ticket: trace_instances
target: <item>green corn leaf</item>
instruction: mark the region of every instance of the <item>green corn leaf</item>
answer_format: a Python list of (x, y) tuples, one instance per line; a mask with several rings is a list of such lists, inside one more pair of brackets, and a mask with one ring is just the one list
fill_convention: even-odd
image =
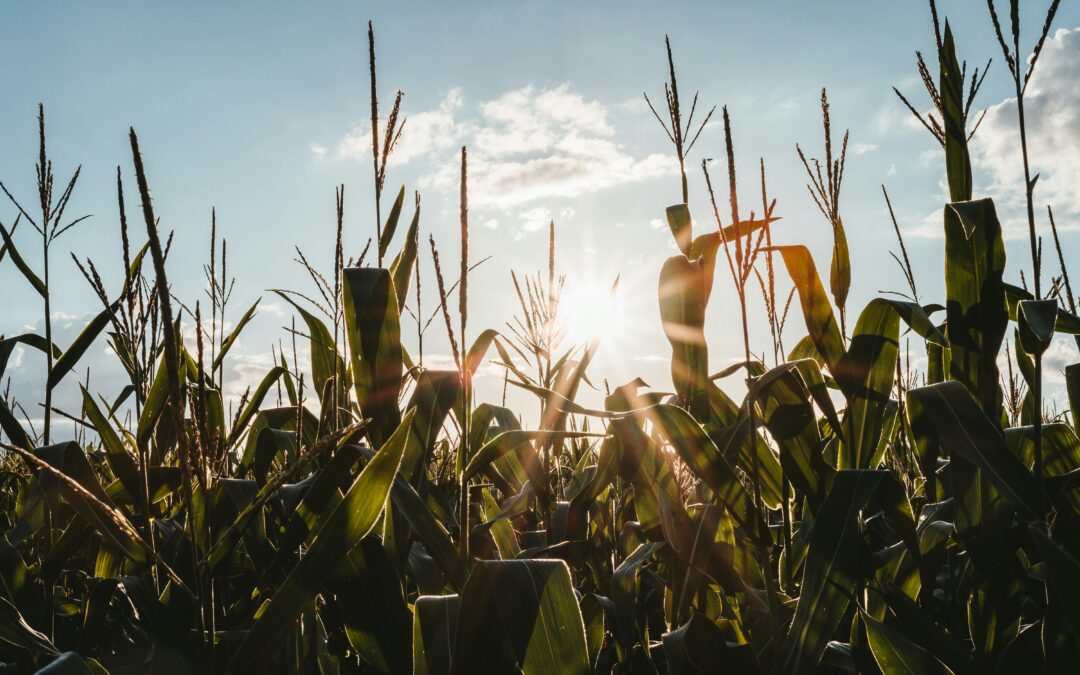
[(395, 234), (402, 210), (405, 193), (404, 184), (399, 190), (394, 202), (382, 228), (381, 237), (378, 243), (378, 247), (380, 260), (386, 256), (389, 246)]
[[(445, 527), (412, 486), (399, 475), (395, 480), (391, 493), (391, 499), (395, 508), (408, 523), (417, 538), (442, 570), (452, 587), (459, 589), (464, 586), (467, 573), (465, 562), (458, 549), (453, 543)], [(365, 448), (361, 451), (367, 455), (372, 450)]]
[(324, 468), (320, 470), (289, 517), (288, 522), (277, 543), (277, 554), (271, 567), (263, 576), (268, 579), (274, 579), (278, 570), (283, 569), (286, 561), (302, 544), (309, 540), (310, 536), (317, 528), (321, 518), (329, 513), (329, 509), (339, 501), (334, 499), (338, 491), (350, 477), (352, 468), (363, 454), (358, 447), (353, 445), (345, 445), (337, 450)]
[(413, 416), (410, 410), (397, 429), (360, 473), (336, 508), (320, 524), (311, 546), (282, 584), (275, 591), (270, 601), (236, 651), (227, 668), (227, 673), (246, 672), (255, 667), (259, 659), (272, 650), (277, 639), (312, 600), (331, 572), (374, 527), (385, 504), (403, 455)]
[[(1080, 440), (1071, 426), (1058, 422), (1042, 424), (1040, 432), (1044, 461), (1043, 468), (1049, 484), (1053, 484), (1056, 477), (1060, 477), (1063, 485), (1070, 473), (1080, 470)], [(1034, 447), (1035, 429), (1031, 425), (1005, 429), (1004, 436), (1010, 450), (1020, 458), (1025, 467), (1031, 469), (1034, 464)], [(1073, 489), (1064, 489), (1061, 498), (1080, 514), (1080, 491)]]
[(841, 471), (836, 474), (831, 490), (816, 515), (794, 617), (783, 645), (783, 673), (806, 673), (815, 671), (828, 643), (845, 617), (856, 582), (863, 578), (866, 553), (859, 529), (859, 514), (881, 487), (884, 480), (895, 480), (887, 471)]
[(825, 366), (835, 375), (836, 369), (845, 353), (844, 342), (815, 265), (808, 249), (804, 246), (785, 246), (762, 249), (768, 251), (775, 250), (780, 252), (797, 291), (809, 336)]
[(148, 552), (143, 542), (135, 537), (135, 530), (122, 512), (112, 502), (102, 487), (85, 454), (73, 441), (44, 447), (33, 451), (37, 457), (81, 487), (85, 492), (76, 490), (65, 481), (47, 474), (41, 475), (47, 485), (55, 485), (59, 492), (77, 514), (100, 533), (110, 545), (139, 565), (148, 559)]
[(8, 407), (6, 401), (0, 399), (0, 427), (11, 443), (28, 451), (33, 449), (34, 444), (14, 415)]
[(1068, 399), (1070, 406), (1071, 416), (1074, 430), (1080, 435), (1080, 364), (1073, 364), (1066, 366), (1065, 375)]
[(227, 354), (235, 343), (244, 329), (254, 316), (261, 300), (261, 297), (253, 303), (243, 315), (239, 321), (222, 343), (219, 352), (216, 354), (212, 363), (211, 370), (214, 370), (221, 366)]
[(226, 441), (226, 447), (231, 447), (240, 437), (258, 411), (266, 395), (275, 382), (287, 372), (282, 366), (276, 366), (267, 372), (241, 412)]
[(977, 467), (1015, 508), (1027, 517), (1034, 518), (1045, 511), (1045, 503), (1033, 476), (1007, 447), (1004, 438), (993, 423), (981, 410), (973, 397), (959, 382), (946, 382), (910, 390), (907, 397), (917, 400), (928, 419), (940, 436), (942, 445), (951, 452)]
[(708, 351), (704, 335), (704, 317), (711, 290), (711, 285), (703, 259), (692, 261), (683, 255), (669, 257), (661, 269), (659, 287), (660, 313), (664, 331), (672, 347), (671, 373), (676, 392), (691, 406), (694, 416), (703, 422), (707, 422), (709, 412), (706, 387), (709, 382), (708, 369)]
[(11, 238), (6, 228), (0, 223), (0, 236), (3, 240), (4, 249), (9, 253), (12, 261), (20, 272), (43, 299), (48, 296), (48, 290), (44, 283), (33, 271), (22, 257)]
[(733, 464), (743, 469), (748, 475), (756, 473), (764, 502), (771, 508), (779, 507), (782, 490), (782, 472), (778, 458), (758, 430), (750, 434), (749, 419), (745, 405), (741, 411), (724, 392), (710, 382), (707, 386), (711, 414), (709, 423), (703, 426), (716, 445), (725, 448), (725, 456), (730, 457)]
[(859, 316), (851, 338), (849, 349), (833, 372), (838, 383), (847, 396), (849, 405), (842, 419), (843, 438), (841, 442), (837, 469), (869, 469), (883, 429), (885, 412), (893, 384), (898, 353), (899, 316), (887, 301), (877, 299), (871, 301)]
[(492, 439), (474, 453), (465, 469), (465, 477), (470, 479), (492, 462), (506, 454), (527, 447), (531, 449), (532, 442), (538, 439), (557, 438), (602, 438), (606, 434), (571, 431), (551, 432), (539, 430), (507, 430)]
[(624, 654), (630, 654), (636, 642), (646, 645), (647, 641), (645, 630), (638, 620), (637, 607), (640, 579), (645, 567), (666, 544), (662, 542), (650, 542), (639, 545), (625, 557), (611, 575), (611, 597), (615, 619), (615, 638)]
[[(471, 438), (469, 447), (475, 450), (480, 448), (497, 434), (503, 431), (516, 430), (521, 428), (518, 418), (509, 408), (482, 403), (474, 407), (469, 429)], [(528, 479), (524, 468), (516, 455), (509, 453), (497, 459), (491, 464), (487, 473), (503, 492), (510, 493), (518, 492)]]
[(296, 459), (297, 447), (297, 439), (295, 431), (290, 431), (268, 427), (263, 427), (255, 436), (255, 452), (251, 467), (256, 483), (261, 486), (266, 484), (269, 472), (275, 460), (282, 455), (281, 467)]
[(583, 619), (573, 589), (569, 570), (564, 562), (555, 560), (514, 560), (510, 561), (482, 561), (478, 563), (461, 594), (457, 632), (450, 674), (502, 672), (509, 658), (526, 675), (554, 673), (585, 674), (590, 672)]
[(457, 634), (460, 599), (457, 594), (436, 596), (427, 595), (416, 598), (413, 611), (413, 675), (435, 675), (450, 672), (452, 653)]
[(423, 370), (416, 377), (416, 384), (406, 409), (416, 409), (413, 419), (413, 429), (402, 465), (401, 474), (411, 482), (418, 471), (425, 467), (449, 412), (459, 401), (461, 394), (461, 377), (458, 371)]
[[(737, 238), (746, 237), (764, 227), (767, 222), (763, 219), (742, 220), (736, 224), (723, 227), (722, 233), (714, 230), (698, 236), (694, 238), (687, 257), (691, 259), (703, 257), (709, 260), (715, 258), (724, 240), (730, 244)], [(783, 219), (775, 217), (769, 219), (768, 223), (775, 223)]]
[(0, 641), (28, 651), (35, 656), (54, 656), (59, 655), (59, 651), (52, 643), (47, 636), (34, 629), (26, 620), (16, 607), (5, 597), (0, 594)]
[[(158, 367), (143, 405), (143, 409), (137, 424), (136, 437), (139, 447), (144, 447), (148, 441), (168, 403), (169, 395), (169, 377), (164, 357), (159, 360)], [(186, 371), (186, 365), (182, 361), (179, 367), (179, 379), (183, 381)]]
[(198, 661), (198, 651), (189, 635), (185, 624), (177, 619), (173, 612), (179, 608), (172, 604), (176, 595), (175, 589), (170, 585), (159, 595), (145, 577), (123, 576), (116, 579), (124, 594), (134, 607), (151, 637), (151, 652), (148, 665), (153, 672), (181, 675), (206, 671), (197, 667), (193, 661)]
[(910, 329), (933, 345), (948, 348), (949, 343), (947, 338), (930, 318), (931, 311), (943, 309), (938, 305), (925, 307), (913, 302), (890, 299), (884, 299), (894, 310)]
[[(1024, 288), (1003, 282), (1009, 319), (1015, 321), (1019, 321), (1020, 315), (1019, 311), (1020, 303), (1026, 300), (1034, 300), (1034, 296)], [(1071, 335), (1080, 335), (1080, 317), (1067, 311), (1059, 306), (1057, 310), (1054, 325), (1054, 332)]]
[(397, 295), (399, 314), (404, 308), (410, 286), (417, 257), (418, 231), (419, 227), (420, 209), (419, 201), (417, 201), (416, 208), (408, 229), (401, 250), (392, 263), (390, 269)]
[(499, 516), (500, 508), (498, 504), (492, 496), (490, 490), (486, 489), (482, 490), (483, 513), (485, 521), (490, 524), (488, 529), (496, 546), (500, 559), (509, 560), (515, 557), (521, 552), (516, 535), (509, 520)]
[(866, 628), (867, 642), (878, 666), (883, 673), (902, 675), (952, 675), (953, 671), (932, 654), (908, 639), (901, 630), (882, 622), (863, 612), (860, 616)]
[[(323, 321), (302, 307), (287, 294), (281, 291), (275, 291), (280, 297), (294, 307), (303, 319), (308, 329), (313, 384), (316, 394), (321, 397), (326, 387), (326, 382), (341, 373), (343, 383), (347, 384), (348, 373), (344, 360), (340, 354), (335, 352), (335, 340), (329, 329)], [(338, 394), (345, 398), (348, 387), (343, 386)]]
[(399, 317), (393, 280), (389, 270), (373, 268), (346, 268), (344, 272), (344, 312), (356, 397), (362, 416), (372, 420), (367, 431), (374, 445), (380, 445), (397, 426), (400, 415), (397, 400), (402, 386), (403, 374), (403, 359), (400, 338)]
[(248, 427), (245, 446), (237, 468), (238, 477), (251, 469), (255, 461), (258, 439), (263, 429), (268, 427), (274, 429), (295, 432), (298, 419), (298, 413), (303, 416), (302, 425), (302, 442), (309, 446), (316, 441), (315, 435), (318, 425), (318, 420), (311, 411), (304, 407), (287, 406), (279, 408), (268, 408), (254, 412), (249, 424), (245, 422)]
[(678, 204), (667, 207), (666, 216), (668, 224), (679, 250), (689, 259), (691, 255), (691, 248), (693, 240), (691, 215), (686, 204)]
[(47, 385), (50, 389), (56, 387), (63, 378), (76, 364), (100, 333), (109, 323), (113, 313), (118, 306), (120, 301), (118, 300), (103, 310), (92, 319), (62, 355), (54, 362), (53, 367), (48, 376)]
[(851, 283), (851, 264), (846, 235), (842, 221), (838, 219), (834, 231), (834, 242), (830, 266), (830, 290), (837, 308), (844, 309)]
[(945, 207), (947, 328), (950, 347), (950, 378), (964, 384), (976, 397), (987, 416), (995, 420), (1003, 403), (996, 358), (1003, 340), (1008, 321), (1002, 277), (1005, 265), (1005, 253), (999, 221), (992, 201), (987, 199), (951, 203)]
[(821, 503), (831, 482), (834, 471), (825, 461), (822, 454), (822, 443), (809, 394), (797, 371), (789, 369), (765, 383), (757, 399), (762, 413), (762, 420), (779, 447), (781, 464), (784, 468), (785, 476), (815, 507)]
[[(10, 338), (0, 339), (0, 377), (5, 373), (9, 358), (16, 347), (21, 344), (39, 351), (45, 353), (47, 349), (47, 343), (44, 337), (33, 333), (24, 333)], [(54, 358), (58, 359), (62, 353), (60, 349), (54, 344), (52, 348)]]
[(498, 331), (491, 329), (486, 329), (477, 336), (468, 351), (465, 358), (465, 365), (469, 372), (475, 375), (482, 363), (488, 350), (495, 340), (500, 337)]
[(764, 543), (767, 537), (764, 523), (751, 495), (740, 481), (735, 472), (705, 431), (685, 410), (672, 405), (661, 404), (649, 409), (649, 414), (659, 431), (679, 454), (693, 472), (701, 478), (716, 495), (719, 502), (729, 510), (733, 518), (745, 528), (749, 536), (759, 543)]
[(1022, 300), (1018, 306), (1018, 327), (1020, 343), (1026, 353), (1036, 356), (1041, 356), (1049, 347), (1053, 339), (1059, 306), (1057, 301), (1053, 299), (1046, 300)]
[(757, 660), (749, 643), (731, 644), (722, 630), (712, 621), (699, 614), (695, 614), (685, 624), (663, 635), (663, 647), (668, 660), (668, 674), (673, 675), (694, 675), (701, 673), (739, 672), (744, 673), (760, 672)]
[(1074, 626), (1080, 626), (1080, 560), (1060, 542), (1053, 539), (1038, 525), (1032, 524), (1028, 529), (1045, 564), (1048, 595), (1067, 612)]
[(337, 598), (347, 639), (365, 663), (380, 672), (393, 673), (407, 673), (410, 669), (412, 657), (412, 617), (402, 595), (401, 584), (393, 561), (377, 536), (368, 536), (350, 551), (344, 564), (339, 567), (330, 586)]
[(141, 495), (145, 491), (138, 468), (125, 446), (86, 388), (80, 387), (83, 397), (83, 410), (87, 419), (94, 427), (105, 449), (110, 468), (130, 495)]
[[(946, 20), (940, 55), (940, 76), (938, 84), (943, 125), (947, 180), (951, 202), (971, 200), (972, 186), (972, 171), (967, 141), (968, 137), (964, 86), (964, 73), (957, 59), (954, 40), (951, 28)], [(950, 226), (946, 222), (946, 230)]]

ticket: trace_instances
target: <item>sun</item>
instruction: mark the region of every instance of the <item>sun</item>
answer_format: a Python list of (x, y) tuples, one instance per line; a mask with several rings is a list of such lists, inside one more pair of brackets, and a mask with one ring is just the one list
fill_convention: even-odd
[(626, 328), (625, 318), (616, 283), (610, 286), (594, 281), (580, 281), (575, 283), (571, 280), (567, 284), (560, 298), (559, 311), (565, 331), (565, 340), (572, 344), (584, 344), (594, 340), (604, 343), (610, 343), (618, 340)]

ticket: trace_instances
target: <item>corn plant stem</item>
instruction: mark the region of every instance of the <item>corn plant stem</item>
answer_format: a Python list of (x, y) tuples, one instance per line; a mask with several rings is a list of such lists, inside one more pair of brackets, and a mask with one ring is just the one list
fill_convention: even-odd
[[(761, 563), (768, 601), (770, 630), (772, 636), (771, 643), (775, 664), (780, 664), (780, 628), (777, 622), (775, 607), (776, 592), (772, 565), (771, 542), (765, 542), (761, 554)], [(760, 474), (756, 448), (756, 402), (750, 398), (747, 403), (749, 422), (749, 434), (752, 465), (753, 487), (755, 506), (760, 516), (764, 519), (765, 515), (761, 494)], [(745, 362), (750, 363), (751, 357), (745, 289), (745, 282), (737, 286), (740, 308)]]
[(51, 434), (52, 388), (50, 381), (54, 363), (51, 314), (51, 307), (49, 251), (49, 241), (46, 229), (42, 236), (43, 246), (43, 273), (45, 290), (44, 297), (44, 314), (46, 349), (46, 383), (44, 393), (44, 404), (45, 410), (44, 414), (43, 433), (44, 445), (49, 445)]
[(678, 150), (678, 156), (681, 179), (681, 185), (682, 203), (687, 204), (688, 202), (688, 186), (683, 153), (681, 147)]
[[(55, 641), (55, 624), (56, 614), (54, 605), (55, 583), (51, 581), (46, 586), (46, 600), (45, 604), (49, 614), (49, 635), (51, 640)], [(52, 506), (49, 500), (46, 498), (44, 512), (47, 537), (49, 544), (49, 550), (52, 551), (54, 546), (52, 510)]]
[(377, 84), (376, 80), (375, 47), (374, 35), (372, 22), (369, 21), (368, 29), (369, 45), (370, 89), (372, 141), (373, 166), (376, 216), (376, 251), (378, 267), (382, 268), (383, 260), (381, 241), (382, 224), (381, 213), (381, 187), (379, 163), (378, 112)]
[[(212, 526), (212, 509), (210, 475), (211, 470), (208, 465), (208, 455), (211, 447), (208, 439), (206, 421), (207, 417), (206, 404), (206, 373), (204, 369), (202, 336), (203, 336), (202, 322), (196, 305), (196, 328), (199, 347), (198, 356), (198, 399), (196, 409), (197, 414), (195, 430), (199, 443), (201, 461), (199, 467), (199, 479), (202, 484), (202, 507), (206, 517), (206, 532), (208, 545), (214, 541)], [(213, 577), (207, 560), (204, 556), (198, 565), (197, 574), (199, 575), (203, 610), (203, 622), (205, 630), (204, 641), (211, 672), (215, 672), (213, 643), (214, 629), (214, 604)]]
[[(1017, 99), (1018, 122), (1024, 170), (1026, 205), (1031, 253), (1034, 290), (1035, 299), (1041, 299), (1041, 266), (1039, 256), (1039, 248), (1035, 225), (1033, 202), (1034, 183), (1031, 177), (1026, 131), (1024, 104), (1024, 90), (1018, 65), (1014, 73), (1014, 82)], [(1035, 374), (1032, 390), (1035, 406), (1035, 413), (1033, 421), (1033, 435), (1036, 479), (1042, 490), (1043, 486), (1042, 437), (1042, 419), (1041, 382), (1042, 372), (1041, 355), (1035, 355)]]
[[(46, 349), (46, 383), (44, 393), (44, 408), (43, 439), (46, 446), (50, 443), (52, 399), (52, 387), (49, 382), (53, 367), (51, 307), (49, 288), (49, 245), (47, 223), (48, 212), (44, 213), (42, 237), (43, 261), (43, 273), (45, 289), (44, 298), (44, 314)], [(56, 641), (55, 629), (54, 584), (50, 582), (47, 589), (47, 606), (49, 613), (49, 631), (50, 639)], [(52, 523), (52, 507), (47, 502), (45, 512), (50, 552), (55, 544)]]
[(342, 235), (342, 225), (344, 202), (344, 184), (336, 192), (337, 222), (335, 258), (335, 289), (333, 315), (333, 323), (334, 343), (333, 347), (334, 363), (334, 381), (332, 389), (332, 430), (337, 430), (340, 426), (340, 414), (341, 386), (342, 377), (340, 361), (338, 357), (340, 344), (343, 291), (343, 281), (344, 269)]
[[(135, 303), (137, 291), (137, 277), (132, 276), (129, 248), (128, 229), (121, 171), (117, 166), (117, 191), (121, 230), (126, 298), (122, 308), (127, 318), (126, 336), (127, 348), (132, 357), (131, 361), (135, 403), (135, 419), (141, 418), (142, 404), (141, 372), (138, 355), (138, 339), (135, 333)], [(149, 453), (145, 443), (137, 446), (142, 493), (143, 520), (144, 536), (151, 550), (155, 549), (151, 511), (151, 503), (149, 485)], [(156, 594), (159, 589), (156, 561), (151, 561), (151, 572), (153, 587)], [(210, 248), (213, 252), (213, 241)]]
[(790, 506), (790, 489), (785, 470), (781, 466), (782, 506), (784, 545), (785, 556), (784, 563), (781, 567), (781, 585), (783, 590), (790, 595), (792, 591), (792, 581), (790, 571), (790, 556), (792, 548), (792, 524)]
[(469, 415), (469, 380), (467, 371), (463, 370), (462, 374), (463, 380), (463, 415), (461, 435), (461, 440), (459, 446), (459, 468), (458, 466), (460, 496), (459, 513), (460, 525), (459, 523), (460, 535), (459, 547), (462, 559), (467, 566), (469, 561), (470, 547), (469, 537), (470, 533), (469, 523), (470, 513), (469, 482), (465, 472), (467, 464), (468, 442), (468, 426), (466, 422)]
[(461, 152), (460, 196), (460, 258), (459, 299), (460, 335), (462, 353), (461, 357), (462, 397), (463, 416), (461, 422), (461, 441), (459, 451), (461, 537), (460, 546), (462, 559), (467, 568), (469, 563), (470, 541), (470, 499), (468, 481), (465, 470), (469, 459), (471, 400), (471, 367), (468, 360), (469, 350), (466, 333), (468, 313), (468, 279), (469, 241), (467, 187), (467, 149), (462, 145)]
[(1042, 354), (1034, 354), (1034, 376), (1032, 386), (1032, 395), (1035, 406), (1033, 423), (1034, 429), (1034, 470), (1035, 476), (1041, 490), (1045, 489), (1044, 474), (1043, 450), (1041, 440), (1042, 406), (1041, 398), (1042, 392)]

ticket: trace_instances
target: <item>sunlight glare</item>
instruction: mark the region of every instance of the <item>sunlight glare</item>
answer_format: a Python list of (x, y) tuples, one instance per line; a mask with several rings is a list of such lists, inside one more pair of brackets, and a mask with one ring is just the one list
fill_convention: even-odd
[(603, 283), (590, 282), (568, 283), (560, 300), (560, 312), (566, 332), (566, 340), (573, 344), (584, 344), (594, 339), (610, 344), (618, 339), (626, 328), (625, 319), (618, 292), (613, 293), (610, 286)]

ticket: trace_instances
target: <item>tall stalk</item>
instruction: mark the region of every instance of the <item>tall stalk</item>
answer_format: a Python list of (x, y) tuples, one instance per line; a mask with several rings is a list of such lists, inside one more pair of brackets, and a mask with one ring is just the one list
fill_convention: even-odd
[(698, 92), (694, 94), (690, 112), (684, 125), (671, 46), (669, 37), (665, 35), (665, 45), (670, 79), (664, 83), (664, 93), (666, 106), (667, 122), (660, 116), (647, 94), (643, 93), (646, 103), (661, 126), (674, 148), (680, 171), (682, 204), (688, 203), (688, 186), (685, 168), (685, 160), (706, 125), (715, 111), (715, 106), (710, 109), (695, 131), (692, 125), (698, 99)]
[[(1026, 71), (1022, 72), (1020, 66), (1020, 33), (1019, 0), (1010, 0), (1010, 17), (1012, 44), (1011, 49), (1006, 41), (993, 0), (987, 0), (988, 8), (997, 38), (1008, 66), (1013, 83), (1017, 106), (1017, 115), (1025, 183), (1025, 198), (1033, 281), (1033, 290), (1036, 301), (1042, 299), (1040, 242), (1036, 230), (1033, 197), (1037, 176), (1032, 179), (1028, 149), (1024, 100), (1024, 93), (1032, 75), (1061, 0), (1054, 0), (1048, 10), (1041, 34), (1030, 57)], [(1037, 480), (1042, 488), (1044, 474), (1042, 438), (1042, 351), (1032, 355), (1034, 360), (1034, 376), (1032, 384), (1032, 394), (1036, 407), (1033, 421), (1034, 447), (1034, 471)]]
[(465, 470), (469, 459), (471, 402), (471, 369), (468, 360), (468, 345), (466, 335), (468, 312), (469, 233), (468, 221), (467, 182), (467, 149), (462, 145), (461, 152), (460, 197), (460, 261), (459, 294), (460, 338), (463, 352), (461, 360), (461, 368), (463, 407), (461, 440), (459, 450), (460, 501), (461, 535), (460, 548), (462, 558), (467, 566), (469, 559), (469, 539), (470, 499), (468, 481)]
[(17, 259), (13, 244), (8, 241), (11, 235), (5, 231), (5, 250), (10, 244), (12, 257), (23, 274), (43, 299), (43, 315), (45, 333), (46, 377), (44, 391), (44, 416), (42, 440), (45, 445), (50, 445), (53, 407), (53, 390), (56, 384), (53, 377), (55, 359), (54, 352), (50, 276), (50, 249), (59, 237), (90, 216), (80, 217), (62, 225), (62, 219), (74, 188), (81, 172), (81, 165), (77, 168), (58, 199), (53, 201), (54, 176), (46, 148), (45, 117), (43, 104), (39, 104), (38, 124), (39, 138), (39, 155), (36, 169), (40, 222), (34, 219), (19, 203), (1, 181), (0, 188), (19, 211), (20, 218), (25, 218), (38, 233), (40, 237), (42, 256), (42, 273), (39, 279), (24, 260)]
[[(756, 234), (752, 228), (746, 228), (746, 235), (739, 233), (739, 225), (742, 221), (739, 211), (734, 153), (729, 114), (725, 105), (722, 111), (728, 174), (730, 215), (735, 236), (731, 241), (725, 235), (707, 166), (707, 160), (701, 163), (714, 216), (717, 222), (718, 232), (738, 298), (743, 342), (743, 356), (748, 368), (752, 357), (750, 347), (746, 289), (747, 282), (754, 271), (757, 258), (761, 250), (767, 227), (759, 229)], [(764, 519), (766, 512), (762, 498), (760, 464), (757, 453), (757, 419), (756, 402), (752, 397), (752, 382), (748, 376), (748, 395), (746, 403), (751, 460), (751, 478), (755, 507)], [(779, 635), (780, 627), (777, 621), (777, 602), (771, 546), (767, 543), (761, 553), (760, 562), (768, 599), (770, 628), (774, 639), (771, 641), (775, 662), (779, 663)], [(765, 182), (762, 176), (763, 202), (765, 211), (762, 216), (766, 225), (772, 218), (775, 202), (769, 202), (764, 190)], [(749, 221), (754, 221), (754, 214), (750, 213)]]
[(377, 267), (383, 267), (385, 248), (383, 240), (383, 222), (381, 216), (381, 198), (386, 176), (387, 163), (405, 125), (405, 119), (398, 120), (403, 93), (398, 89), (388, 117), (381, 142), (379, 136), (379, 121), (375, 43), (373, 24), (370, 20), (368, 26), (370, 93), (370, 118), (372, 133), (372, 150), (376, 219), (376, 245)]
[(381, 249), (378, 245), (381, 241), (382, 224), (381, 213), (381, 195), (382, 187), (379, 177), (379, 149), (378, 126), (378, 105), (375, 58), (375, 42), (372, 21), (368, 21), (369, 58), (371, 122), (372, 132), (372, 152), (373, 162), (376, 220), (376, 237), (378, 266), (382, 267), (382, 254)]

